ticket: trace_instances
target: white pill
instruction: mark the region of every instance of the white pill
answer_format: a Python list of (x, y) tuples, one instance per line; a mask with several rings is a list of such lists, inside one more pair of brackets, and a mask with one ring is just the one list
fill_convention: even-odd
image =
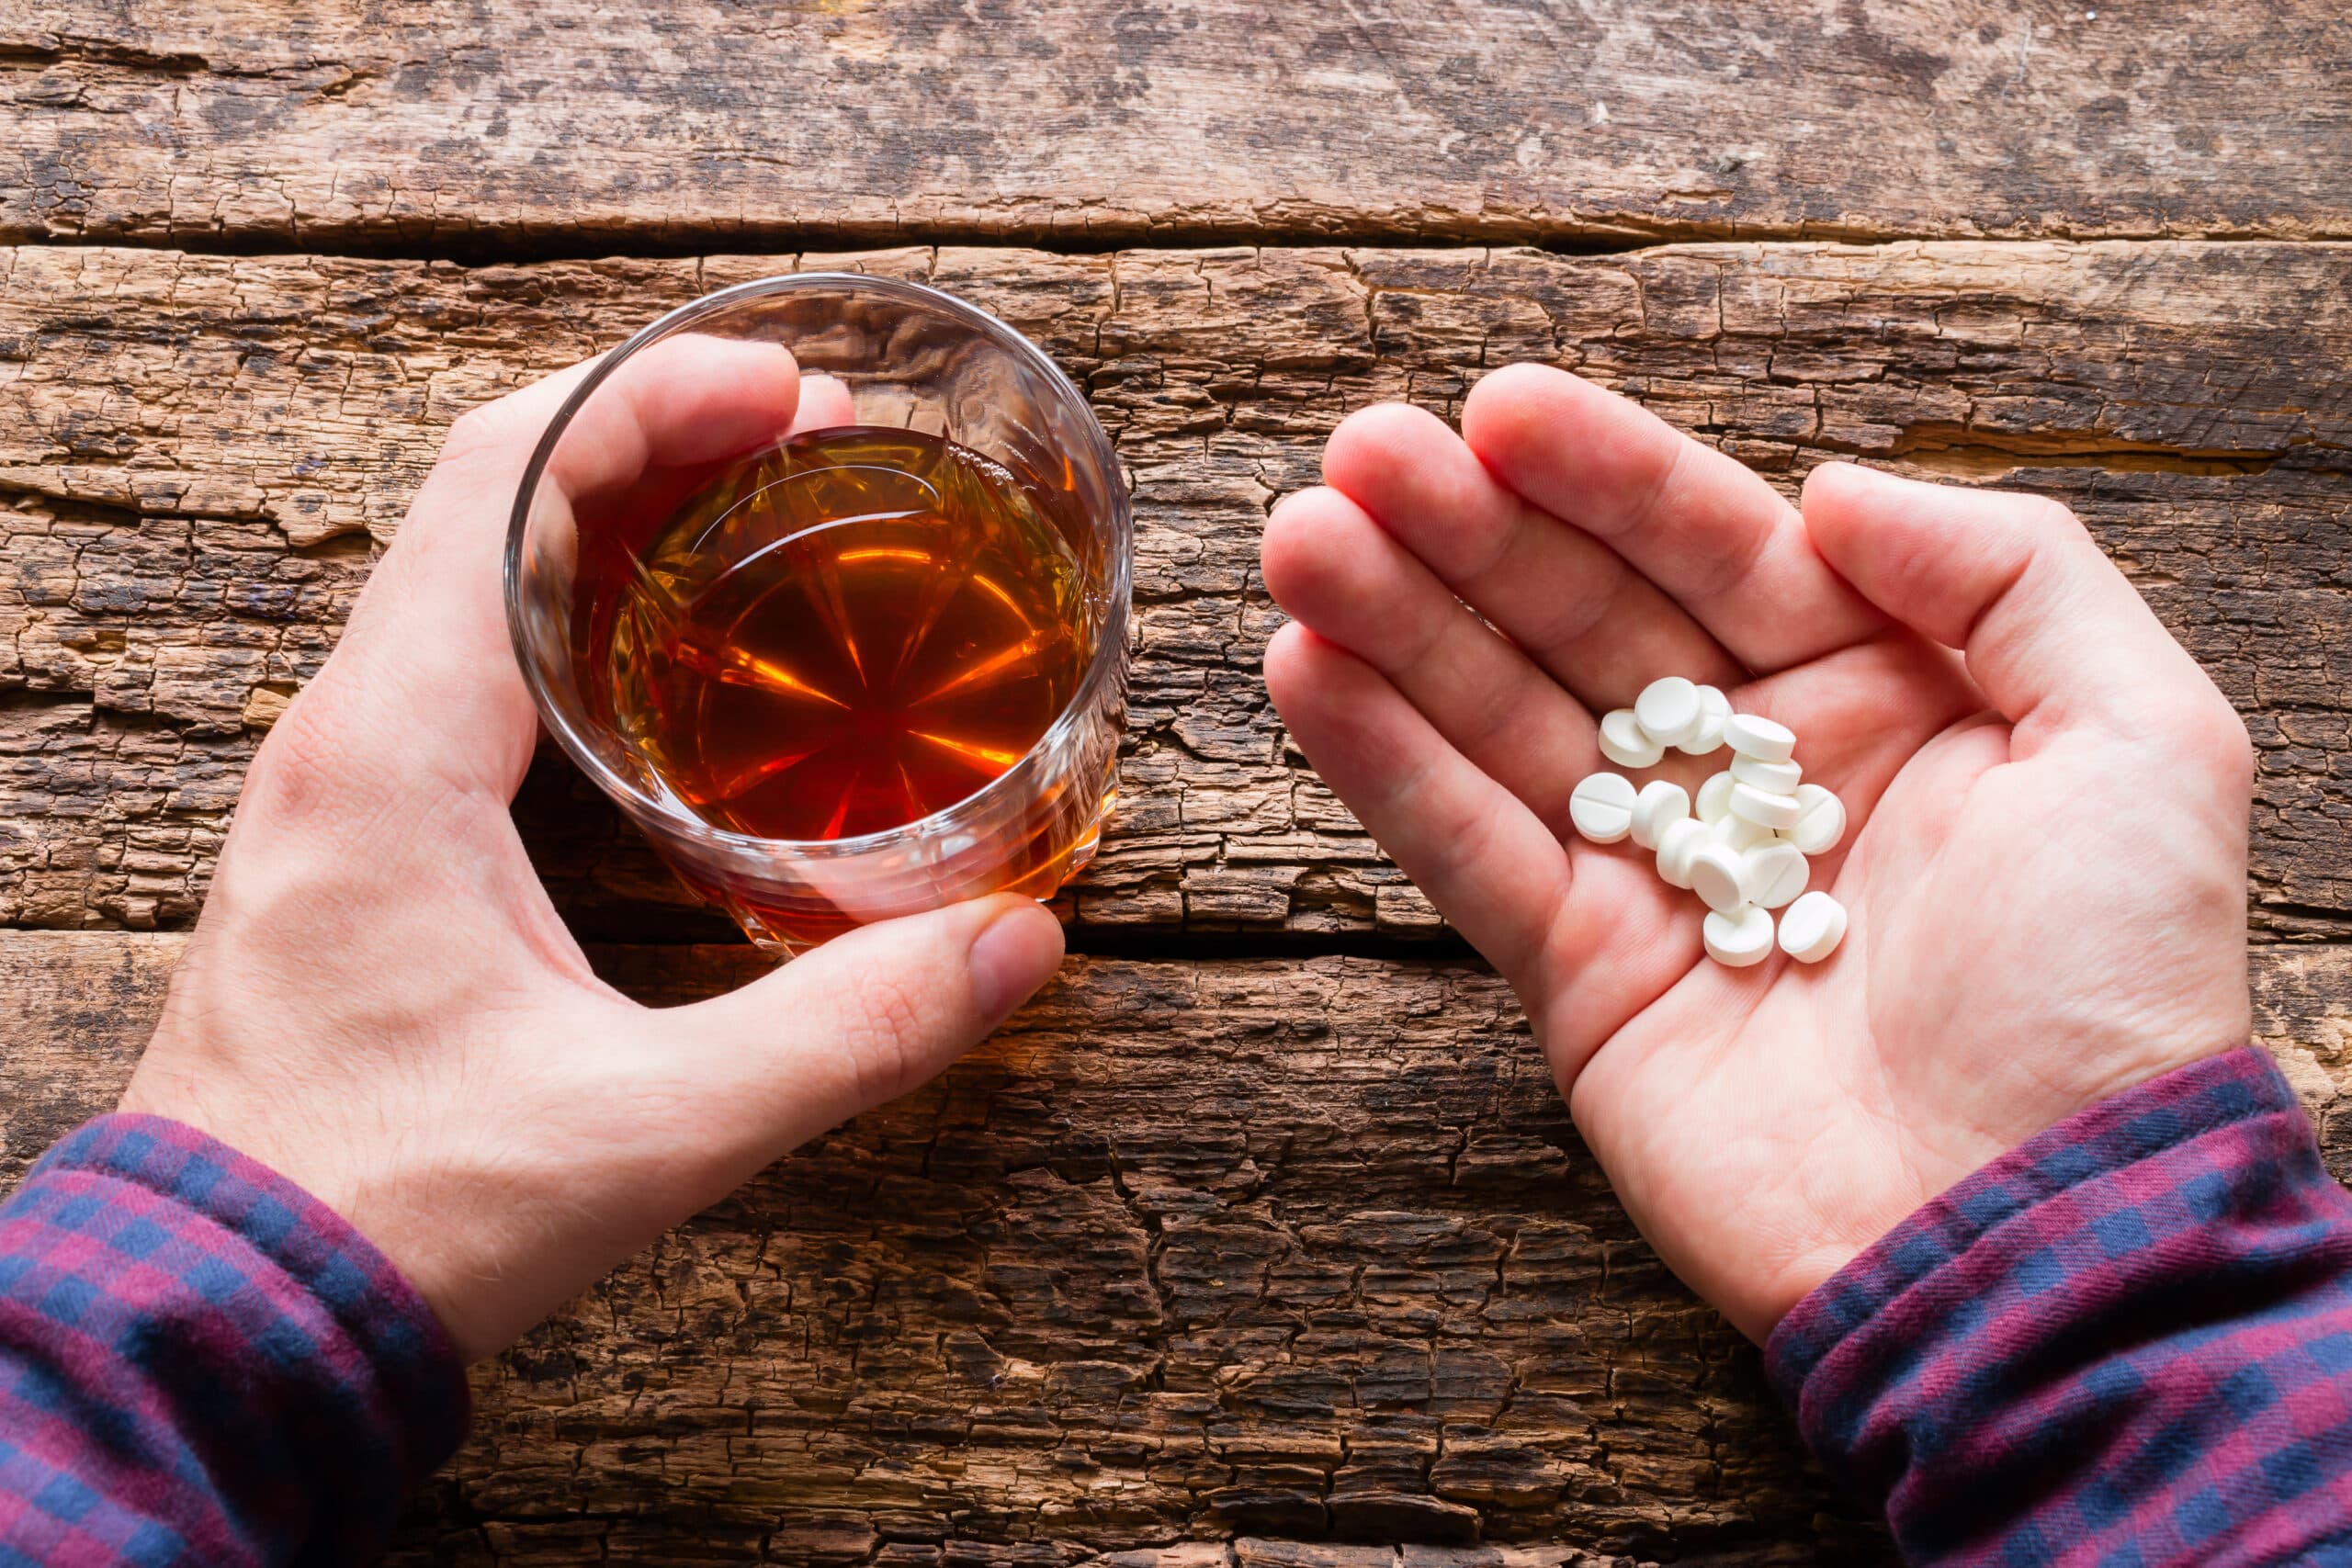
[(1681, 786), (1661, 779), (1645, 784), (1638, 793), (1632, 813), (1631, 837), (1640, 848), (1655, 850), (1660, 845), (1664, 832), (1673, 823), (1690, 818), (1690, 798)]
[(1746, 783), (1735, 783), (1730, 793), (1729, 807), (1731, 815), (1778, 831), (1793, 828), (1799, 820), (1799, 808), (1793, 797), (1764, 791)]
[(1693, 735), (1703, 715), (1697, 686), (1685, 678), (1670, 675), (1649, 683), (1636, 698), (1634, 710), (1644, 733), (1662, 745), (1676, 745)]
[(1656, 765), (1663, 756), (1664, 747), (1643, 730), (1632, 708), (1611, 710), (1604, 716), (1599, 728), (1599, 749), (1608, 760), (1623, 767), (1640, 769)]
[(1772, 918), (1763, 909), (1749, 904), (1729, 911), (1710, 912), (1702, 922), (1702, 938), (1707, 954), (1727, 967), (1747, 967), (1760, 962), (1770, 953), (1773, 940)]
[(1795, 738), (1792, 729), (1757, 715), (1735, 714), (1725, 722), (1724, 738), (1733, 750), (1742, 755), (1767, 761), (1787, 761), (1792, 754)]
[(1741, 853), (1720, 841), (1710, 841), (1702, 844), (1689, 855), (1688, 871), (1690, 886), (1711, 908), (1720, 912), (1735, 909), (1747, 902), (1743, 879), (1744, 861)]
[(1840, 903), (1826, 892), (1815, 891), (1804, 894), (1781, 914), (1779, 929), (1779, 944), (1785, 953), (1804, 963), (1817, 963), (1827, 957), (1839, 944), (1848, 927), (1848, 913)]
[(1577, 783), (1571, 795), (1570, 815), (1573, 825), (1583, 837), (1596, 843), (1615, 843), (1626, 838), (1632, 830), (1633, 810), (1638, 795), (1633, 784), (1620, 775), (1599, 772)]
[(1826, 853), (1842, 840), (1846, 829), (1846, 815), (1841, 799), (1823, 786), (1809, 784), (1801, 785), (1794, 793), (1800, 813), (1798, 822), (1789, 832), (1791, 841), (1807, 856)]
[(1792, 843), (1775, 839), (1748, 848), (1743, 854), (1743, 881), (1749, 901), (1765, 909), (1779, 908), (1791, 903), (1804, 892), (1810, 873), (1806, 858)]
[(1758, 844), (1774, 840), (1777, 836), (1774, 829), (1729, 814), (1707, 827), (1712, 837), (1736, 851), (1743, 852)]
[(1690, 755), (1707, 755), (1723, 747), (1724, 726), (1731, 713), (1730, 701), (1721, 690), (1709, 684), (1697, 687), (1701, 706), (1701, 716), (1690, 737), (1676, 743), (1679, 749)]
[(1730, 790), (1736, 781), (1728, 772), (1720, 772), (1709, 777), (1701, 786), (1696, 798), (1695, 815), (1702, 821), (1712, 824), (1722, 820), (1728, 815)]
[(1661, 878), (1676, 888), (1686, 890), (1690, 888), (1690, 858), (1702, 845), (1710, 841), (1710, 834), (1705, 826), (1694, 819), (1686, 818), (1668, 826), (1658, 840), (1657, 868)]
[(1792, 761), (1771, 762), (1736, 753), (1728, 771), (1736, 781), (1749, 784), (1768, 793), (1793, 795), (1799, 787), (1803, 773), (1801, 766)]

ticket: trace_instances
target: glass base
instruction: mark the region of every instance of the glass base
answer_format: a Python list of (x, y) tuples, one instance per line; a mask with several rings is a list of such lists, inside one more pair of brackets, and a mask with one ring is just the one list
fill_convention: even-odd
[[(699, 897), (725, 910), (761, 953), (784, 963), (866, 922), (832, 909), (767, 910), (740, 893), (703, 886), (682, 870), (677, 871), (681, 883)], [(1116, 802), (1116, 784), (1104, 790), (1098, 807), (1081, 831), (1050, 861), (994, 887), (983, 887), (933, 907), (1001, 892), (1018, 893), (1045, 903), (1088, 865), (1099, 852), (1103, 828)]]

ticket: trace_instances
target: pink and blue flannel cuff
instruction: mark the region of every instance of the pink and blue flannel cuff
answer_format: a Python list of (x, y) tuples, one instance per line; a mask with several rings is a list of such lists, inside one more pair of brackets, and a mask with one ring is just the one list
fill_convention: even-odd
[(403, 1496), (458, 1446), (469, 1416), (462, 1367), (430, 1309), (393, 1265), (340, 1216), (268, 1168), (186, 1125), (162, 1118), (114, 1114), (89, 1122), (52, 1147), (0, 1210), (0, 1562), (63, 1561), (157, 1564), (358, 1560), (381, 1549)]
[(1900, 1547), (1913, 1562), (2255, 1563), (2329, 1559), (2352, 1534), (2352, 1201), (2324, 1169), (2309, 1121), (2267, 1055), (2247, 1048), (2196, 1063), (2135, 1087), (2044, 1132), (1933, 1200), (1796, 1306), (1767, 1346), (1769, 1370), (1815, 1454), (1834, 1477), (1884, 1508)]

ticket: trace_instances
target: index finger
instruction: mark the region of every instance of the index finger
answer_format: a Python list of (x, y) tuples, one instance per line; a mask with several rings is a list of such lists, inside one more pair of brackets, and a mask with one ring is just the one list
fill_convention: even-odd
[(1283, 721), (1317, 772), (1400, 868), (1507, 978), (1518, 979), (1542, 946), (1570, 886), (1566, 851), (1526, 805), (1463, 756), (1376, 669), (1297, 622), (1278, 630), (1264, 653), (1264, 677)]
[(1747, 466), (1690, 438), (1630, 400), (1559, 369), (1520, 364), (1489, 374), (1472, 389), (1461, 415), (1464, 440), (1496, 476), (1526, 500), (1600, 540), (1673, 599), (1751, 672), (1767, 674), (1853, 644), (1884, 626), (1883, 618), (1821, 558), (1796, 510)]

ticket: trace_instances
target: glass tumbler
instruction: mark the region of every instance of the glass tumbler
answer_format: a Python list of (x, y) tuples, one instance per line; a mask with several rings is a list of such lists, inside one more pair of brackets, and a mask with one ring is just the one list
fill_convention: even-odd
[[(842, 273), (772, 276), (718, 291), (664, 315), (601, 360), (561, 405), (521, 481), (507, 541), (505, 594), (514, 648), (544, 723), (572, 760), (620, 806), (690, 888), (726, 909), (759, 946), (789, 956), (854, 926), (1004, 890), (1045, 898), (1091, 858), (1114, 795), (1116, 751), (1124, 719), (1134, 523), (1122, 474), (1108, 440), (1080, 393), (1040, 349), (990, 314), (939, 291), (903, 281)], [(653, 762), (606, 674), (620, 603), (647, 574), (639, 557), (684, 499), (786, 434), (773, 425), (781, 360), (760, 344), (787, 347), (803, 377), (830, 376), (846, 387), (854, 424), (909, 430), (957, 444), (1012, 479), (1052, 531), (1080, 672), (1066, 705), (1027, 752), (960, 800), (905, 824), (848, 837), (770, 840), (713, 824)]]

